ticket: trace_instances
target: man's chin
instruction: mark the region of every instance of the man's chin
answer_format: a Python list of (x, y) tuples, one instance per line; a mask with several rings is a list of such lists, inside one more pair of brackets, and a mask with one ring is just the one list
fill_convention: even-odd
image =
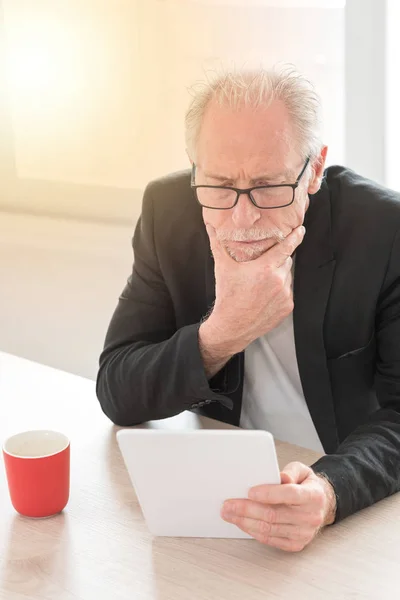
[(261, 256), (266, 252), (265, 250), (255, 251), (250, 253), (236, 249), (227, 248), (227, 251), (231, 258), (238, 262), (247, 262), (252, 261), (257, 259)]
[(226, 247), (228, 254), (237, 262), (247, 262), (252, 261), (257, 259), (261, 256), (277, 243), (276, 240), (264, 240), (261, 242), (248, 243), (234, 242), (230, 242)]

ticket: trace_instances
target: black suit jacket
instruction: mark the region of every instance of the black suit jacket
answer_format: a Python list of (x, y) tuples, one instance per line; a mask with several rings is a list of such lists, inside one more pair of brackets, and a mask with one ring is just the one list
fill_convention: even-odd
[[(313, 467), (315, 471), (325, 473), (334, 486), (338, 500), (337, 520), (400, 490), (400, 196), (337, 165), (326, 170), (321, 190), (311, 198), (305, 221), (306, 235), (296, 254), (294, 285), (294, 330), (298, 365), (306, 402), (326, 453)], [(213, 261), (201, 213), (190, 188), (190, 173), (185, 171), (151, 182), (145, 191), (141, 216), (133, 237), (134, 259), (133, 271), (121, 295), (107, 334), (97, 381), (97, 393), (103, 411), (116, 424), (128, 426), (148, 420), (168, 417), (187, 409), (196, 409), (213, 418), (238, 425), (241, 409), (244, 354), (235, 355), (218, 375), (209, 382), (205, 374), (198, 346), (198, 326), (212, 306), (215, 296)]]

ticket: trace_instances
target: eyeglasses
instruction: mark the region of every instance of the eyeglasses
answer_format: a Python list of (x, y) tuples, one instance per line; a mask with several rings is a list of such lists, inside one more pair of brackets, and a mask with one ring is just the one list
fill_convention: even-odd
[(294, 201), (295, 195), (295, 191), (310, 161), (310, 157), (308, 157), (299, 175), (294, 183), (266, 185), (243, 189), (231, 187), (207, 185), (195, 185), (196, 164), (193, 164), (191, 178), (191, 186), (194, 191), (197, 200), (202, 207), (211, 209), (224, 210), (232, 209), (238, 203), (240, 195), (244, 194), (248, 195), (253, 205), (261, 209), (269, 209), (282, 208), (291, 205)]

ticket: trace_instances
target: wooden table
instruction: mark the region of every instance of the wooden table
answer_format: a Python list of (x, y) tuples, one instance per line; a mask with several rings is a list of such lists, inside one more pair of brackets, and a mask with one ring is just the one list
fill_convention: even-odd
[[(26, 429), (51, 428), (65, 432), (71, 439), (72, 462), (70, 502), (63, 513), (50, 519), (30, 520), (16, 514), (9, 500), (4, 468), (0, 468), (0, 599), (5, 600), (141, 600), (263, 600), (267, 598), (295, 600), (393, 599), (400, 598), (398, 569), (400, 553), (400, 496), (394, 496), (326, 530), (303, 553), (291, 554), (265, 547), (252, 540), (233, 540), (152, 538), (146, 528), (115, 439), (116, 429), (101, 412), (95, 395), (94, 382), (8, 355), (0, 353), (0, 436), (2, 441), (9, 435)], [(310, 464), (316, 457), (315, 453), (289, 445), (277, 443), (281, 466), (293, 459)], [(216, 426), (214, 422), (185, 413), (167, 424), (174, 427)]]

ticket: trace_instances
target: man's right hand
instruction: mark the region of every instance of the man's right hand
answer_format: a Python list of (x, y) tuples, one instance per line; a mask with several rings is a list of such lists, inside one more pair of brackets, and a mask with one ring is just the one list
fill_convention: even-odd
[[(200, 347), (208, 374), (212, 376), (235, 354), (243, 350), (254, 340), (272, 330), (294, 310), (291, 267), (293, 262), (291, 256), (304, 239), (305, 230), (303, 226), (296, 227), (282, 242), (276, 244), (257, 259), (244, 262), (236, 262), (217, 239), (213, 227), (206, 225), (215, 264), (216, 299), (213, 310), (207, 321), (202, 324), (199, 331)], [(211, 362), (214, 362), (214, 368), (210, 368)]]

